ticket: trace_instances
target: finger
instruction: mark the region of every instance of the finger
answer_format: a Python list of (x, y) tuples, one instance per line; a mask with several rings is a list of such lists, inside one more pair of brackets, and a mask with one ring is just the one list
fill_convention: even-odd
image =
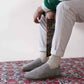
[(35, 14), (33, 20), (36, 24), (37, 22), (37, 16)]
[(39, 23), (38, 19), (37, 21), (36, 19), (36, 23)]
[(41, 14), (39, 17), (39, 21), (41, 18)]
[(39, 23), (39, 22), (36, 17), (34, 20), (35, 23)]

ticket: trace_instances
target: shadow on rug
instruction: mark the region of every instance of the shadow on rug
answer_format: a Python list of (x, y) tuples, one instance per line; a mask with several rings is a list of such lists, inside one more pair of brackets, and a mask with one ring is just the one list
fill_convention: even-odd
[(21, 71), (21, 67), (26, 64), (32, 61), (33, 60), (27, 61), (21, 61), (7, 62), (0, 62), (0, 84), (84, 84), (84, 58), (65, 58), (67, 59), (62, 59), (61, 62), (60, 66), (61, 70), (61, 76), (60, 78), (48, 79), (42, 81), (38, 81), (26, 80), (23, 75), (24, 75), (24, 72)]

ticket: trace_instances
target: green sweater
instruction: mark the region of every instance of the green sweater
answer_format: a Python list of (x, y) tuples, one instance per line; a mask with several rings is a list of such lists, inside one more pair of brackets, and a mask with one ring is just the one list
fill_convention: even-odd
[(56, 6), (62, 1), (56, 0), (44, 0), (44, 6), (48, 9), (52, 10), (56, 10)]

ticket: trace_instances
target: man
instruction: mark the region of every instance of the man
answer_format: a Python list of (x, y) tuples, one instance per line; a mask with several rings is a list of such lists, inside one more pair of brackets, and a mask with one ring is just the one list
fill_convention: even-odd
[[(73, 27), (76, 21), (77, 22), (83, 22), (84, 20), (84, 0), (60, 0), (63, 2), (61, 2), (58, 0), (44, 0), (44, 4), (37, 9), (34, 16), (34, 22), (39, 23), (38, 18), (40, 19), (40, 25), (39, 29), (40, 31), (39, 36), (40, 34), (39, 38), (39, 42), (40, 46), (39, 49), (41, 53), (40, 58), (37, 59), (24, 67), (23, 66), (23, 71), (27, 71), (24, 76), (26, 77), (24, 78), (31, 79), (41, 79), (55, 77), (59, 75), (60, 75), (60, 61), (61, 57), (63, 57), (66, 47), (72, 32)], [(56, 20), (55, 25), (55, 30), (54, 35), (52, 40), (51, 55), (50, 57), (46, 57), (46, 30), (47, 28), (46, 23), (46, 19), (51, 19), (53, 18), (55, 13), (53, 12), (56, 11), (56, 15), (55, 20)], [(43, 14), (44, 11), (46, 14), (45, 18), (42, 14)]]

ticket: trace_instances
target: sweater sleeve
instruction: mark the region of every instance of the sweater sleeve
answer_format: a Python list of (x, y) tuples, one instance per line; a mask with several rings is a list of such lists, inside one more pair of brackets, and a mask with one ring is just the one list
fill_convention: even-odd
[(46, 12), (50, 10), (56, 10), (56, 6), (62, 1), (56, 0), (44, 0), (44, 3), (42, 5), (42, 9)]

